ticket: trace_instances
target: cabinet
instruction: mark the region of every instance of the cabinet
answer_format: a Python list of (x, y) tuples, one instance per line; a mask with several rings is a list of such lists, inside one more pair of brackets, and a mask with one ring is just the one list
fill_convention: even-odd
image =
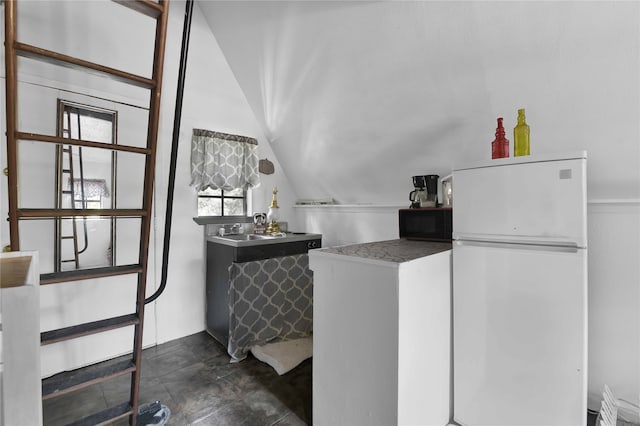
[(313, 359), (313, 420), (316, 425), (348, 424), (353, 425), (446, 425), (450, 417), (451, 295), (451, 244), (401, 240), (394, 240), (315, 250), (308, 255), (314, 278), (313, 322), (314, 326)]
[(224, 243), (223, 238), (210, 237), (207, 242), (206, 300), (206, 331), (227, 348), (229, 338), (229, 320), (230, 316), (228, 295), (230, 286), (229, 277), (229, 269), (232, 263), (241, 263), (307, 253), (309, 249), (321, 247), (321, 237), (318, 233), (270, 240), (268, 244), (262, 241), (258, 244), (235, 243)]

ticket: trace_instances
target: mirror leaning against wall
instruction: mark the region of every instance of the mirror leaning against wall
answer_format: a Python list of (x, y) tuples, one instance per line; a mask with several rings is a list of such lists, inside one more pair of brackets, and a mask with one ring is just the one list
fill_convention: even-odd
[[(54, 144), (21, 139), (18, 143), (19, 208), (72, 209), (91, 209), (142, 208), (144, 155), (134, 153), (67, 144)], [(48, 219), (20, 220), (20, 244), (22, 248), (40, 251), (41, 273), (53, 273), (138, 263), (138, 249), (141, 218), (88, 216), (84, 217), (56, 217)], [(147, 110), (119, 103), (77, 94), (69, 94), (67, 99), (45, 97), (41, 92), (28, 99), (40, 99), (38, 103), (29, 102), (30, 114), (23, 114), (25, 127), (36, 133), (53, 134), (59, 137), (111, 144), (118, 144), (118, 129), (122, 124), (135, 140), (121, 142), (130, 145), (144, 145)], [(37, 123), (29, 120), (35, 110), (50, 118)], [(126, 114), (135, 118), (119, 124), (119, 113), (126, 109)], [(24, 91), (49, 91), (48, 87), (23, 86)]]
[[(56, 208), (105, 209), (115, 208), (115, 176), (117, 160), (117, 152), (70, 145), (56, 145)], [(115, 218), (82, 217), (55, 218), (54, 243), (54, 258), (55, 272), (85, 268), (111, 266), (115, 265), (115, 235), (116, 225)], [(117, 112), (62, 100), (58, 100), (58, 114), (57, 135), (60, 137), (116, 144), (117, 124)]]

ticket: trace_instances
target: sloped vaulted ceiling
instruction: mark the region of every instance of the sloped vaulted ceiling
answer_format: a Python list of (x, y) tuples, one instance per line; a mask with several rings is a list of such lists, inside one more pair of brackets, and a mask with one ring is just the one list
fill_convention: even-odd
[[(475, 59), (466, 53), (454, 59), (448, 52), (458, 44), (470, 43), (468, 28), (454, 28), (451, 18), (470, 11), (457, 4), (439, 4), (436, 10), (426, 3), (340, 2), (201, 2), (201, 7), (257, 118), (261, 122), (277, 156), (301, 198), (334, 198), (342, 203), (406, 201), (413, 174), (444, 173), (451, 167), (452, 140), (459, 139), (466, 124), (465, 109), (475, 107), (465, 100), (483, 95), (482, 75), (465, 73)], [(437, 15), (437, 19), (428, 19), (430, 14)]]
[[(531, 150), (558, 149), (552, 145), (561, 140), (563, 150), (586, 149), (576, 131), (592, 139), (609, 126), (596, 122), (584, 124), (591, 116), (618, 121), (619, 113), (602, 113), (601, 105), (606, 97), (622, 94), (623, 82), (634, 74), (610, 75), (638, 71), (635, 61), (624, 67), (626, 47), (621, 47), (615, 31), (637, 30), (637, 24), (619, 20), (628, 14), (623, 7), (591, 2), (379, 1), (294, 1), (290, 2), (200, 1), (199, 5), (236, 78), (285, 171), (300, 198), (333, 198), (342, 203), (407, 203), (412, 175), (431, 173), (446, 175), (455, 164), (489, 158), (497, 116), (504, 116), (508, 136), (515, 123), (517, 109), (526, 106), (536, 144)], [(598, 65), (604, 61), (616, 62), (623, 70)], [(600, 88), (585, 99), (585, 89)], [(626, 40), (638, 35), (630, 32)]]

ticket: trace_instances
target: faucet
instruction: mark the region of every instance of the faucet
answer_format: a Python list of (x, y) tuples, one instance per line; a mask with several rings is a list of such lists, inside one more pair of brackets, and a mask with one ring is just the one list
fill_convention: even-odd
[(226, 224), (221, 224), (217, 229), (217, 230), (216, 234), (219, 236), (244, 234), (245, 229), (244, 231), (243, 225), (239, 223), (236, 223), (232, 225)]

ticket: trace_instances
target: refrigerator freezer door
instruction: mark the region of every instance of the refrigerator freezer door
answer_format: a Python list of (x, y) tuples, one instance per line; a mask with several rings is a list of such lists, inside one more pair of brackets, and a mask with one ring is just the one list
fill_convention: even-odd
[(513, 242), (521, 241), (528, 243), (562, 245), (586, 247), (586, 159), (533, 162), (518, 164), (503, 163), (493, 166), (454, 170), (455, 200), (455, 207), (453, 211), (453, 239), (486, 240)]
[(460, 425), (543, 425), (582, 426), (586, 424), (587, 400), (587, 313), (586, 249), (559, 248), (454, 242), (453, 252), (454, 396), (454, 418)]

